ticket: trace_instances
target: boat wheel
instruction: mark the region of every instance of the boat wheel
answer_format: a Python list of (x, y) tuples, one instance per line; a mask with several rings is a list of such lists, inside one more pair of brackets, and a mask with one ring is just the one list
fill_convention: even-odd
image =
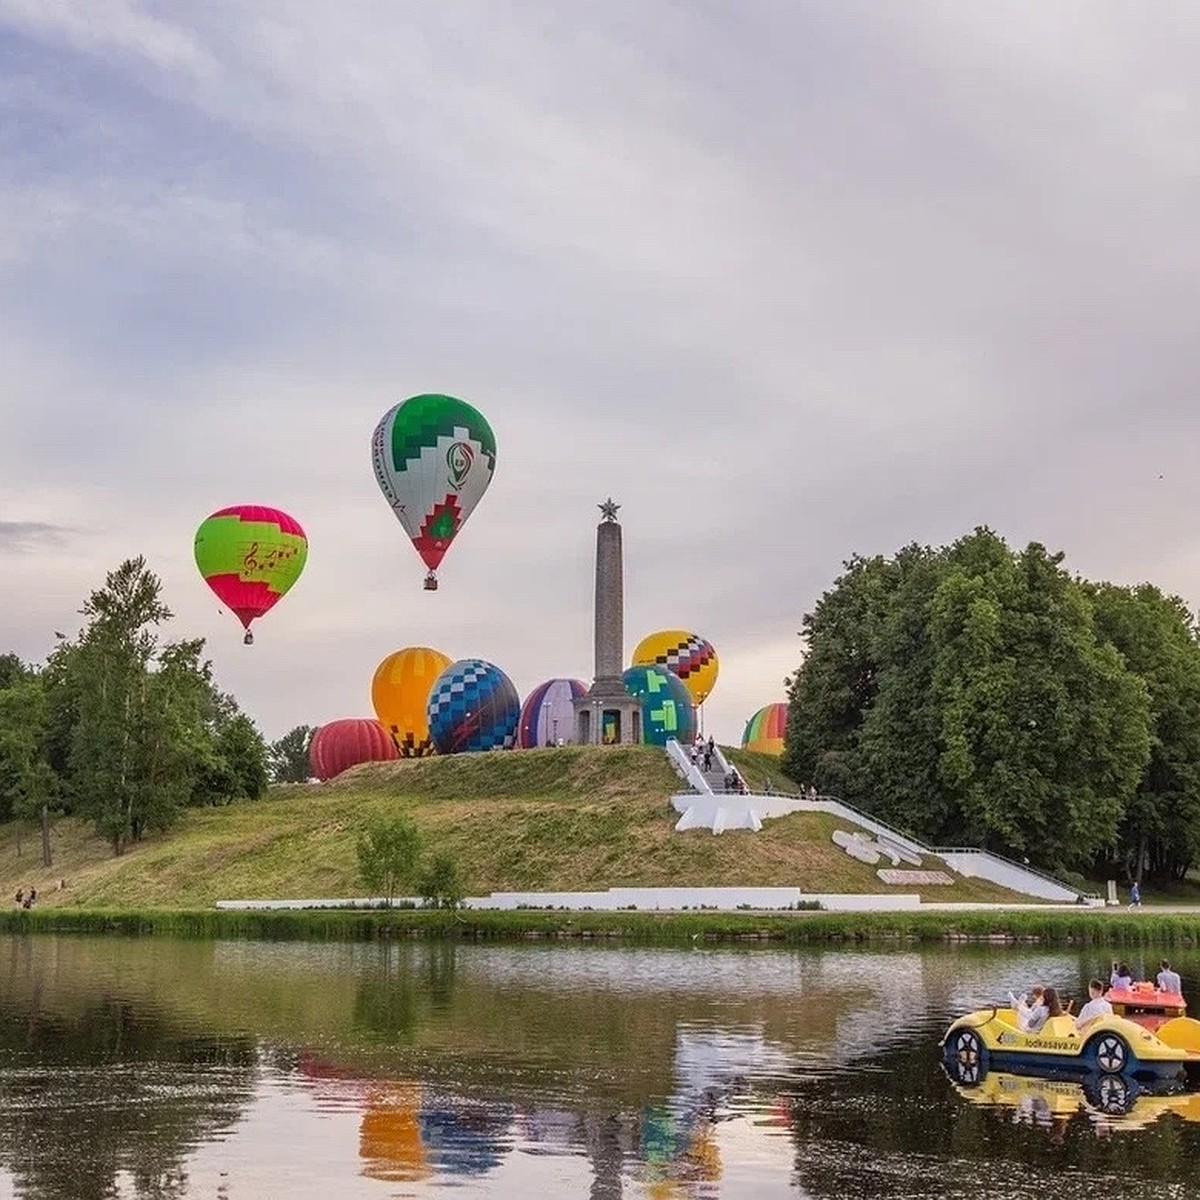
[(1105, 1115), (1123, 1115), (1129, 1110), (1130, 1090), (1128, 1082), (1118, 1075), (1105, 1075), (1099, 1082), (1097, 1090), (1098, 1107)]
[(968, 1085), (977, 1083), (981, 1080), (983, 1065), (983, 1046), (979, 1035), (972, 1029), (959, 1030), (953, 1042), (953, 1058), (955, 1066), (955, 1075), (960, 1083)]
[(1119, 1074), (1125, 1070), (1129, 1060), (1129, 1049), (1124, 1039), (1115, 1033), (1104, 1033), (1095, 1042), (1095, 1059), (1100, 1070), (1106, 1074)]

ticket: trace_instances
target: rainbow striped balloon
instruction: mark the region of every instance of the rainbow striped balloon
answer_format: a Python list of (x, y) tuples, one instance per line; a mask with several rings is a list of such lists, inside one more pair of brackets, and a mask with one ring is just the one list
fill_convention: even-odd
[(786, 703), (776, 702), (763, 707), (750, 718), (745, 728), (742, 740), (743, 749), (777, 756), (783, 754), (788, 708)]
[(278, 509), (255, 505), (237, 505), (219, 510), (202, 522), (195, 536), (194, 547), (195, 560), (202, 576), (221, 602), (233, 612), (246, 631), (244, 642), (252, 645), (251, 622), (264, 615), (290, 590), (302, 572), (307, 558), (308, 544), (304, 531), (295, 519)]

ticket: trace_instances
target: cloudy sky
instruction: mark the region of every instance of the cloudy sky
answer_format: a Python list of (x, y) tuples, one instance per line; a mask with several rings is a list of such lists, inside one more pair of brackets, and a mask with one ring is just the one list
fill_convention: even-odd
[[(1200, 528), (1195, 467), (1200, 357), (1200, 11), (1193, 2), (848, 0), (440, 0), (436, 5), (392, 0), (0, 0), (0, 647), (40, 661), (109, 568), (139, 552), (163, 578), (178, 635), (205, 635), (221, 682), (273, 737), (294, 724), (369, 713), (369, 677), (383, 654), (412, 643), (494, 660), (524, 692), (547, 675), (591, 676), (591, 573), (597, 501), (617, 498), (626, 535), (626, 651), (656, 627), (691, 627), (715, 642), (723, 663), (707, 727), (729, 741), (799, 662), (799, 621), (851, 552), (887, 552), (912, 539), (939, 543), (986, 522), (1015, 542), (1044, 540), (1084, 574), (1131, 582), (1149, 578), (1200, 604)], [(438, 593), (422, 592), (423, 567), (376, 489), (369, 458), (370, 431), (390, 404), (422, 390), (463, 395), (488, 415), (500, 445), (495, 482), (445, 561)], [(201, 518), (226, 503), (272, 503), (296, 515), (311, 539), (308, 570), (247, 647), (195, 572), (191, 539)]]

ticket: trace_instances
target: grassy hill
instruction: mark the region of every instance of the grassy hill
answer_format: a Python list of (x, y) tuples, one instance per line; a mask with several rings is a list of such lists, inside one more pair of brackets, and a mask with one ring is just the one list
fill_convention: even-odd
[[(470, 895), (499, 890), (588, 890), (620, 885), (774, 885), (829, 892), (901, 892), (880, 883), (874, 869), (848, 857), (830, 841), (835, 829), (849, 826), (825, 814), (795, 814), (767, 822), (760, 833), (691, 831), (676, 834), (669, 799), (680, 785), (663, 752), (649, 747), (567, 748), (362, 765), (326, 784), (275, 787), (264, 800), (214, 809), (190, 810), (174, 830), (134, 846), (119, 858), (77, 821), (64, 820), (54, 828), (54, 867), (42, 870), (37, 839), (27, 834), (18, 858), (13, 827), (0, 830), (0, 885), (11, 897), (19, 886), (35, 884), (44, 904), (185, 908), (209, 905), (219, 899), (346, 897), (365, 894), (357, 873), (356, 835), (370, 818), (405, 811), (416, 821), (428, 845), (455, 855)], [(927, 899), (945, 900), (1026, 900), (988, 883), (965, 881), (923, 889)], [(777, 788), (786, 784), (773, 758), (736, 752), (731, 756), (753, 786), (769, 775)], [(68, 881), (65, 891), (54, 890), (59, 877)]]

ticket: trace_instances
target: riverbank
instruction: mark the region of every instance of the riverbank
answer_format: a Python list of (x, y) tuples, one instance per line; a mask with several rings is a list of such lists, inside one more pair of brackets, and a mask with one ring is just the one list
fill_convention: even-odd
[(221, 939), (380, 941), (414, 938), (465, 941), (611, 941), (632, 944), (751, 944), (784, 946), (931, 942), (1063, 946), (1078, 945), (1200, 947), (1200, 910), (1174, 913), (1089, 910), (1041, 910), (956, 912), (836, 913), (806, 911), (778, 914), (682, 912), (608, 912), (389, 910), (361, 911), (329, 910), (262, 911), (62, 908), (0, 911), (0, 933), (100, 934)]

